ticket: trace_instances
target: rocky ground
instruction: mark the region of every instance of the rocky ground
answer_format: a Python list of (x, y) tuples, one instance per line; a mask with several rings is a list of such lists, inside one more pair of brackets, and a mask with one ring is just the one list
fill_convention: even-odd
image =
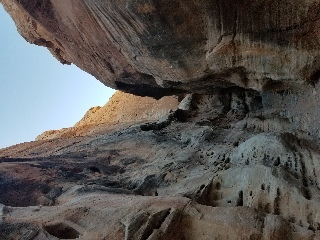
[[(179, 109), (169, 112), (159, 121), (152, 120), (134, 123), (121, 123), (113, 125), (97, 125), (97, 130), (78, 136), (61, 137), (21, 144), (0, 150), (0, 175), (2, 214), (0, 239), (191, 239), (320, 239), (320, 206), (319, 151), (314, 137), (310, 132), (289, 128), (286, 124), (290, 120), (274, 108), (272, 112), (268, 109), (267, 96), (261, 96), (257, 92), (238, 89), (231, 89), (217, 95), (187, 95), (179, 105)], [(286, 95), (282, 93), (277, 96), (282, 98)], [(75, 132), (75, 127), (68, 130)]]

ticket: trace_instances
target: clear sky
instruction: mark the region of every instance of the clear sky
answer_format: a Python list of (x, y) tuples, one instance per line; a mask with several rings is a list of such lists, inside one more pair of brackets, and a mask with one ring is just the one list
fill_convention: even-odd
[(58, 129), (65, 127), (70, 127), (80, 120), (88, 109), (93, 106), (104, 105), (115, 90), (106, 87), (92, 76), (82, 71), (74, 65), (63, 65), (56, 60), (46, 48), (29, 44), (19, 35), (12, 20), (0, 4), (0, 148), (6, 147), (15, 144), (34, 140), (36, 136), (47, 130)]

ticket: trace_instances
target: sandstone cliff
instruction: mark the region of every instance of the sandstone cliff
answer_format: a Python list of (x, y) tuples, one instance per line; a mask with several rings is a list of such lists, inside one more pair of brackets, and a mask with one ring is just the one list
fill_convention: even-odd
[(65, 138), (74, 136), (84, 136), (100, 132), (104, 132), (108, 130), (113, 130), (129, 126), (135, 124), (151, 121), (156, 121), (164, 117), (174, 110), (178, 108), (178, 97), (165, 97), (159, 100), (158, 101), (149, 97), (140, 97), (120, 92), (116, 92), (103, 107), (92, 107), (79, 122), (72, 127), (59, 130), (53, 130), (47, 131), (37, 137), (36, 140), (46, 140), (54, 138), (63, 137)]
[[(0, 235), (2, 239), (24, 238), (29, 239), (181, 239), (298, 239), (319, 239), (320, 190), (319, 167), (319, 142), (310, 121), (317, 116), (312, 112), (308, 112), (304, 107), (305, 119), (289, 108), (284, 113), (281, 105), (291, 100), (291, 107), (302, 105), (308, 92), (298, 98), (299, 93), (285, 93), (262, 95), (256, 92), (237, 88), (227, 90), (216, 95), (187, 95), (176, 111), (169, 112), (166, 118), (156, 122), (145, 120), (141, 123), (126, 125), (116, 124), (118, 128), (101, 128), (95, 125), (100, 130), (79, 136), (73, 135), (26, 143), (0, 150), (1, 180), (0, 202), (4, 204)], [(101, 109), (94, 108), (74, 128), (92, 120)], [(139, 98), (135, 98), (134, 106), (139, 104)], [(108, 106), (115, 104), (111, 101)]]
[(227, 1), (191, 0), (165, 1), (109, 1), (1, 0), (3, 4), (15, 20), (21, 34), (30, 42), (47, 47), (63, 63), (74, 63), (95, 76), (107, 85), (128, 92), (160, 98), (165, 95), (180, 95), (157, 100), (118, 93), (102, 108), (93, 108), (72, 128), (48, 132), (38, 137), (38, 141), (16, 145), (0, 151), (0, 239), (67, 239), (186, 240), (231, 239), (320, 240), (320, 144), (319, 23), (319, 1), (300, 0), (261, 1), (255, 0)]

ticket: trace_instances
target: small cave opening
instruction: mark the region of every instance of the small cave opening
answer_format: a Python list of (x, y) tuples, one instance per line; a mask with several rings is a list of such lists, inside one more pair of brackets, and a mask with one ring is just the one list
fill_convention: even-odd
[(95, 173), (101, 173), (100, 169), (98, 167), (92, 166), (88, 168), (90, 169), (89, 170)]
[(316, 70), (318, 71), (313, 72), (311, 75), (309, 80), (311, 85), (314, 86), (319, 82), (320, 78), (320, 70)]
[(80, 237), (80, 233), (71, 227), (63, 223), (56, 223), (58, 224), (49, 225), (44, 227), (45, 230), (51, 235), (59, 239), (76, 239)]
[(237, 206), (244, 206), (243, 199), (243, 191), (240, 191), (239, 194), (237, 201)]

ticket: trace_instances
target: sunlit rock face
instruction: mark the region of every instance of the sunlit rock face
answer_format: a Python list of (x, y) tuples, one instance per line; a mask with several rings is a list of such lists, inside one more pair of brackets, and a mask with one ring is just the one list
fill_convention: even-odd
[(74, 0), (64, 1), (44, 0), (28, 1), (2, 0), (2, 3), (15, 20), (22, 35), (30, 42), (48, 47), (53, 54), (63, 63), (73, 63), (93, 75), (106, 85), (131, 93), (156, 97), (184, 92), (210, 93), (222, 87), (235, 86), (257, 89), (275, 89), (292, 88), (302, 84), (312, 84), (318, 80), (320, 64), (319, 59), (319, 15), (320, 5), (319, 1), (306, 1), (283, 0), (276, 1), (242, 0), (238, 1), (228, 0), (179, 0), (175, 1), (141, 0), (82, 1)]
[(174, 96), (166, 96), (159, 100), (148, 97), (141, 97), (117, 91), (103, 107), (93, 107), (88, 110), (84, 117), (71, 128), (64, 128), (60, 130), (50, 130), (43, 133), (36, 138), (36, 140), (45, 140), (57, 138), (66, 138), (91, 135), (97, 134), (99, 132), (103, 133), (109, 128), (113, 126), (113, 131), (121, 126), (128, 126), (158, 120), (164, 118), (172, 111), (176, 110), (178, 106), (178, 98)]

